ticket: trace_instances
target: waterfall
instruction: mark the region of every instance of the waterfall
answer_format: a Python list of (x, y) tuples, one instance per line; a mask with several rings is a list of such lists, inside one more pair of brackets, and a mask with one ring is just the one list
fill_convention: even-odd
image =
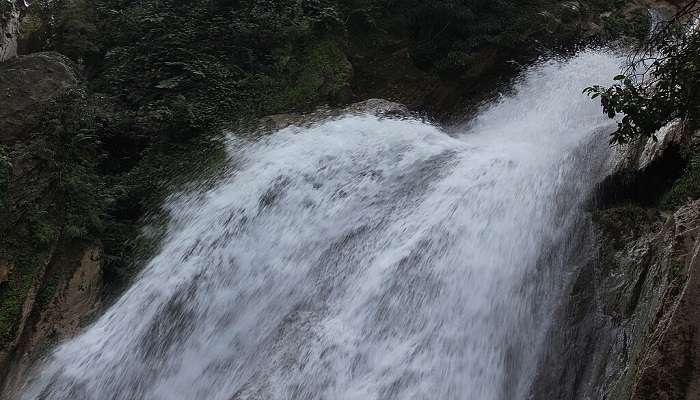
[(130, 288), (101, 318), (77, 337), (59, 346), (44, 362), (24, 392), (23, 399), (196, 399), (219, 400), (270, 399), (471, 399), (476, 400), (527, 399), (560, 289), (575, 266), (571, 257), (581, 245), (585, 203), (596, 180), (604, 175), (608, 164), (607, 135), (613, 123), (580, 90), (591, 83), (607, 82), (619, 70), (620, 58), (605, 51), (586, 50), (568, 59), (537, 62), (522, 75), (509, 94), (488, 105), (466, 126), (449, 132), (419, 119), (394, 119), (358, 114), (339, 116), (305, 127), (290, 127), (254, 140), (229, 139), (229, 167), (213, 187), (172, 197), (166, 205), (172, 217), (162, 246)]

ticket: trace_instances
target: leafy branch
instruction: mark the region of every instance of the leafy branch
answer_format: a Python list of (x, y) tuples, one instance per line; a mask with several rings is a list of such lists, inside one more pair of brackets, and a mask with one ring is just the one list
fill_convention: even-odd
[(583, 92), (594, 99), (599, 97), (604, 111), (611, 119), (620, 114), (625, 115), (618, 123), (618, 129), (611, 134), (610, 143), (615, 144), (624, 144), (637, 137), (655, 138), (656, 131), (674, 119), (686, 119), (692, 122), (697, 118), (700, 101), (700, 32), (698, 28), (698, 18), (700, 14), (700, 0), (692, 0), (681, 7), (672, 18), (658, 24), (648, 39), (629, 55), (622, 73), (613, 79), (618, 82), (608, 87), (597, 85), (586, 88)]

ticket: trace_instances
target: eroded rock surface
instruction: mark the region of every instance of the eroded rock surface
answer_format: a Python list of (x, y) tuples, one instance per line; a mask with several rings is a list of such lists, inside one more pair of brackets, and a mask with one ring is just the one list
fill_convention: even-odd
[(311, 113), (303, 114), (279, 114), (267, 116), (259, 119), (256, 132), (265, 131), (276, 131), (291, 126), (306, 126), (326, 119), (348, 114), (352, 114), (359, 115), (363, 114), (374, 115), (380, 117), (405, 118), (411, 116), (408, 108), (402, 104), (382, 99), (370, 99), (364, 101), (352, 104), (344, 108), (334, 108), (322, 107)]
[[(601, 190), (618, 189), (604, 194), (602, 202), (592, 213), (595, 239), (598, 254), (575, 277), (550, 336), (550, 352), (543, 361), (543, 374), (539, 378), (536, 398), (627, 400), (695, 400), (700, 398), (700, 200), (688, 200), (685, 205), (673, 210), (660, 209), (652, 206), (658, 197), (652, 192), (663, 191), (663, 181), (672, 179), (672, 163), (681, 147), (690, 145), (696, 136), (676, 125), (663, 129), (658, 142), (642, 143), (629, 148), (620, 170)], [(639, 195), (648, 192), (649, 198)]]
[(103, 285), (102, 274), (102, 246), (98, 243), (85, 243), (71, 246), (54, 254), (45, 271), (41, 280), (41, 284), (28, 300), (26, 311), (23, 315), (22, 328), (12, 348), (0, 353), (0, 382), (4, 388), (1, 392), (0, 398), (9, 399), (21, 388), (32, 364), (39, 358), (53, 345), (76, 334), (99, 307)]

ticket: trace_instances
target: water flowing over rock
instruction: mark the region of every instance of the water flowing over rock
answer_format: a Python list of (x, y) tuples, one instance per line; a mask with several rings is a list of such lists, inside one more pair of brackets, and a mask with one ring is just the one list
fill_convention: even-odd
[(601, 51), (585, 51), (570, 59), (542, 62), (528, 69), (510, 95), (483, 109), (471, 123), (451, 134), (419, 119), (379, 117), (370, 112), (351, 113), (305, 124), (292, 125), (258, 139), (230, 139), (230, 167), (213, 187), (171, 197), (167, 205), (173, 217), (161, 249), (122, 298), (80, 336), (61, 345), (38, 370), (23, 399), (412, 399), (528, 399), (553, 315), (569, 276), (587, 261), (590, 226), (582, 210), (596, 181), (603, 177), (611, 164), (604, 139), (612, 123), (580, 91), (588, 82), (606, 82), (619, 67), (618, 57)]
[(378, 117), (409, 118), (411, 115), (407, 107), (401, 104), (381, 99), (371, 99), (356, 103), (341, 109), (321, 108), (311, 113), (303, 114), (279, 114), (267, 116), (262, 118), (258, 121), (257, 132), (264, 132), (277, 131), (290, 126), (309, 126), (327, 119), (351, 114), (360, 115), (364, 114), (371, 115)]

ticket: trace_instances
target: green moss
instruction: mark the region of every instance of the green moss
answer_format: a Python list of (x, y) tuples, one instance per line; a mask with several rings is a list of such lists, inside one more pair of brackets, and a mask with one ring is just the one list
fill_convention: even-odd
[(676, 181), (668, 192), (661, 198), (661, 207), (668, 209), (674, 209), (679, 207), (685, 203), (690, 199), (696, 199), (700, 197), (700, 156), (696, 155), (690, 160), (686, 169), (682, 176), (678, 179)]
[(673, 282), (674, 281), (680, 277), (681, 277), (684, 269), (682, 263), (677, 260), (672, 260), (671, 262), (671, 266), (669, 271), (670, 273), (670, 278)]
[(36, 297), (34, 307), (40, 310), (54, 298), (63, 277), (64, 271), (59, 269), (48, 272), (42, 279), (41, 286)]
[(342, 102), (342, 91), (349, 88), (352, 72), (352, 68), (337, 40), (327, 39), (311, 45), (304, 52), (304, 56), (294, 62), (292, 66), (284, 66), (293, 73), (288, 74), (291, 78), (289, 84), (284, 87), (278, 87), (277, 93), (272, 94), (271, 103), (276, 112), (287, 111), (291, 109), (307, 109), (327, 100)]

